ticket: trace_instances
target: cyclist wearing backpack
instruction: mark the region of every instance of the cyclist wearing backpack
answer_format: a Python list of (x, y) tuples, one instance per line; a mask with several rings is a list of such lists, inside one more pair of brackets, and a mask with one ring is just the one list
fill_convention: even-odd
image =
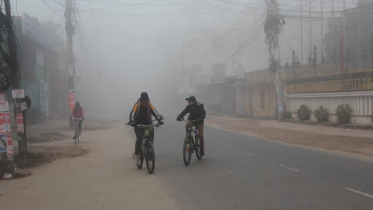
[[(144, 133), (144, 130), (137, 128), (136, 127), (137, 124), (148, 125), (153, 125), (152, 116), (154, 116), (160, 125), (164, 125), (163, 118), (154, 107), (150, 101), (149, 98), (148, 94), (146, 92), (142, 92), (140, 97), (136, 103), (135, 104), (130, 114), (130, 122), (127, 124), (133, 126), (135, 131), (136, 137), (135, 151), (134, 155), (136, 155), (138, 159), (141, 152), (141, 145), (142, 137)], [(152, 143), (154, 140), (154, 129), (153, 129), (150, 134), (151, 135)]]

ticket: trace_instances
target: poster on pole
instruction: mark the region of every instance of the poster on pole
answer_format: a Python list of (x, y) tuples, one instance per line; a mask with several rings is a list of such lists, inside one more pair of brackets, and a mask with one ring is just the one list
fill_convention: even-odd
[(9, 132), (6, 136), (7, 142), (7, 152), (8, 156), (10, 156), (14, 154), (13, 147), (13, 141), (10, 133)]
[[(3, 153), (7, 152), (7, 145), (6, 144), (4, 145), (1, 140), (0, 143), (0, 153)], [(6, 135), (2, 136), (4, 135), (0, 135), (0, 137), (4, 140), (5, 144), (7, 142)]]
[(70, 93), (69, 96), (69, 110), (73, 111), (72, 110), (74, 109), (75, 105), (75, 99), (76, 101), (75, 94), (74, 93)]
[(5, 133), (10, 132), (10, 119), (9, 112), (3, 112), (5, 113), (0, 113), (0, 133)]
[[(7, 144), (3, 146), (7, 149), (5, 149), (5, 152), (7, 152), (7, 155), (10, 156), (14, 154), (13, 147), (13, 142), (11, 136), (11, 134), (9, 133), (1, 133), (0, 136), (6, 143)], [(2, 153), (3, 148), (2, 150), (0, 145), (0, 149)]]
[(4, 92), (1, 92), (0, 95), (0, 106), (5, 104), (6, 103), (5, 96)]
[(17, 124), (17, 131), (20, 133), (24, 133), (24, 124), (23, 113), (18, 113), (16, 114)]
[(20, 99), (25, 98), (24, 90), (22, 89), (16, 89), (12, 90), (12, 97), (15, 99)]

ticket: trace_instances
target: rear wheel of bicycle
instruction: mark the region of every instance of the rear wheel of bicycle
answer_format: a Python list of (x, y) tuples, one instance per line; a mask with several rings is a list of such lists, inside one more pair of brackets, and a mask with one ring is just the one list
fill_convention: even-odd
[(191, 138), (193, 138), (189, 135), (187, 135), (184, 141), (183, 148), (183, 157), (184, 163), (187, 167), (189, 165), (191, 158), (192, 149), (191, 140), (192, 142)]
[(147, 168), (149, 174), (153, 174), (155, 167), (155, 154), (154, 147), (151, 141), (148, 141), (146, 147), (146, 157), (145, 155)]
[(196, 136), (195, 139), (195, 151), (197, 159), (200, 160), (202, 159), (202, 155), (200, 153), (200, 142), (198, 136)]
[(75, 144), (76, 146), (79, 140), (78, 131), (77, 129), (79, 128), (76, 128), (75, 131), (75, 140), (74, 138), (75, 142)]

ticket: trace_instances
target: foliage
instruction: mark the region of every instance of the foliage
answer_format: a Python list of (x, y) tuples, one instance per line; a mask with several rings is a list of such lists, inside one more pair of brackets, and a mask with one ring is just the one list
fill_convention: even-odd
[(291, 112), (287, 111), (285, 111), (283, 116), (284, 120), (292, 119), (292, 115)]
[(299, 120), (303, 121), (308, 120), (310, 120), (311, 114), (311, 110), (305, 105), (301, 105), (299, 109), (297, 111), (297, 115)]
[(314, 111), (315, 119), (316, 117), (317, 122), (328, 122), (329, 120), (329, 115), (328, 111), (325, 107), (321, 106), (319, 108)]
[(343, 105), (339, 105), (336, 109), (336, 111), (337, 119), (338, 123), (345, 124), (350, 123), (351, 117), (351, 116), (353, 112), (349, 105), (347, 104), (341, 104)]

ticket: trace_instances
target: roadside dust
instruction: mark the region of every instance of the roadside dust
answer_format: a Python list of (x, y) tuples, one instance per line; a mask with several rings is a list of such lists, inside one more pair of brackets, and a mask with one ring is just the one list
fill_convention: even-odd
[(278, 123), (278, 126), (267, 126), (260, 120), (222, 116), (212, 116), (207, 118), (206, 123), (214, 127), (233, 131), (243, 133), (249, 135), (253, 135), (268, 139), (309, 147), (319, 148), (327, 150), (345, 152), (368, 156), (373, 156), (373, 138), (364, 137), (344, 136), (338, 133), (339, 130), (334, 128), (322, 128), (325, 129), (336, 129), (331, 131), (330, 134), (322, 134), (317, 132), (317, 127), (311, 126), (312, 130), (296, 130), (290, 128), (291, 124), (289, 124), (289, 128), (285, 129), (283, 125), (285, 123)]

